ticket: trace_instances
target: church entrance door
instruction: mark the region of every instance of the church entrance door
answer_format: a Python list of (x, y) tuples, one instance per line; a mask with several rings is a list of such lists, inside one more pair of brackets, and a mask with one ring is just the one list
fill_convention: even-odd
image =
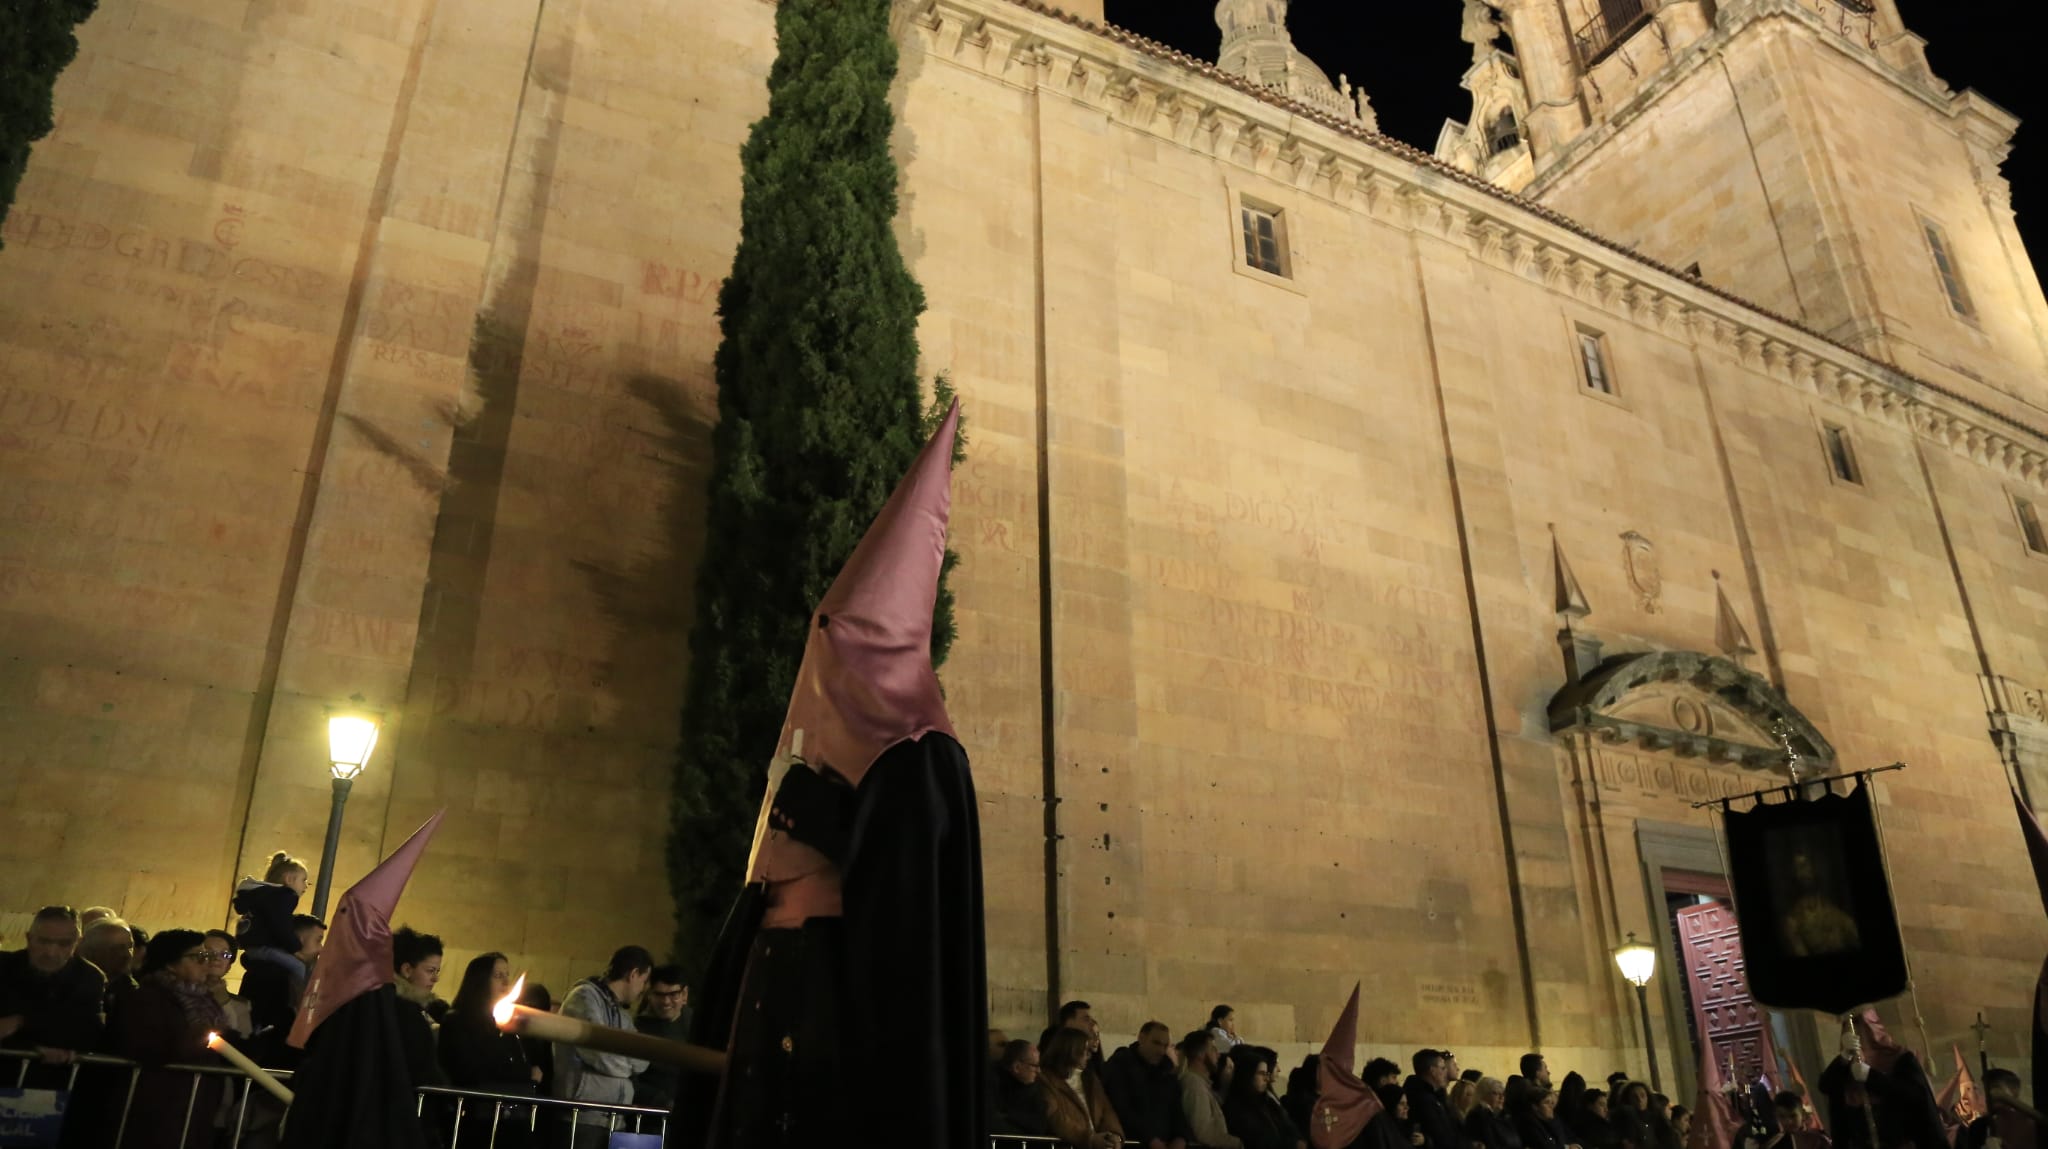
[(1768, 1015), (1751, 997), (1744, 974), (1744, 964), (1734, 911), (1725, 903), (1715, 902), (1678, 909), (1676, 916), (1680, 948), (1690, 986), (1703, 1061), (1713, 1064), (1725, 1079), (1732, 1058), (1737, 1081), (1745, 1085), (1768, 1076), (1775, 1089), (1782, 1086)]

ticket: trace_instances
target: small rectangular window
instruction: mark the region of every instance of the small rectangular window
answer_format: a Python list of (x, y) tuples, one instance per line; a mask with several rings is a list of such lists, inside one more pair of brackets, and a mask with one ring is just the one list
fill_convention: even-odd
[(1582, 326), (1575, 326), (1580, 361), (1582, 387), (1604, 395), (1613, 395), (1615, 391), (1604, 334)]
[(2048, 532), (2045, 532), (2037, 509), (2030, 500), (2015, 496), (2013, 502), (2027, 549), (2034, 554), (2048, 555)]
[(1241, 207), (1242, 233), (1246, 265), (1275, 276), (1287, 276), (1284, 220), (1281, 211), (1245, 203)]
[(1844, 427), (1833, 424), (1823, 424), (1822, 431), (1824, 447), (1831, 472), (1838, 481), (1861, 486), (1863, 481), (1852, 438)]
[(1945, 230), (1938, 224), (1922, 216), (1923, 232), (1939, 281), (1953, 312), (1960, 317), (1974, 318), (1974, 306)]

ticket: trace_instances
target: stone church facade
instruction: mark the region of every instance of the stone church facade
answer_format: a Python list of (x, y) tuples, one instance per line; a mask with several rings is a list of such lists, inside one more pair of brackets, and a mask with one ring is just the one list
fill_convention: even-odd
[[(1087, 997), (1114, 1034), (1157, 1015), (1182, 1028), (1229, 1000), (1247, 1033), (1287, 1048), (1319, 1042), (1352, 980), (1366, 983), (1360, 1035), (1381, 1052), (1437, 1043), (1491, 1068), (1533, 1045), (1563, 1064), (1644, 1069), (1644, 1038), (1608, 952), (1629, 931), (1663, 951), (1650, 1035), (1678, 1093), (1692, 1056), (1676, 908), (1721, 880), (1705, 800), (1776, 783), (1790, 754), (1819, 770), (1909, 763), (1880, 781), (1884, 829), (1917, 989), (1904, 1028), (1945, 1046), (1984, 1011), (1996, 1060), (2017, 1063), (2044, 930), (2005, 796), (2009, 779), (2048, 805), (2047, 311), (1998, 172), (2016, 121), (1934, 77), (1889, 0), (1609, 1), (1508, 0), (1497, 39), (1477, 9), (1470, 121), (1446, 125), (1435, 158), (1377, 135), (1368, 94), (1287, 40), (1284, 0), (1223, 0), (1220, 66), (1106, 28), (1092, 1), (916, 0), (898, 5), (902, 244), (930, 299), (921, 345), (965, 396), (971, 455), (955, 477), (961, 637), (944, 677), (982, 792), (994, 1020), (1029, 1033), (1054, 997)], [(320, 715), (355, 696), (387, 714), (385, 742), (351, 800), (342, 881), (438, 807), (450, 814), (400, 916), (446, 936), (454, 959), (495, 947), (559, 987), (624, 941), (666, 938), (665, 821), (708, 455), (715, 293), (738, 237), (738, 145), (764, 105), (774, 9), (760, 0), (104, 1), (58, 91), (59, 130), (38, 148), (0, 251), (0, 887), (11, 915), (48, 900), (113, 903), (150, 926), (218, 921), (233, 878), (275, 847), (316, 854), (328, 804)], [(1813, 1072), (1826, 1025), (1780, 1017), (1773, 1040)]]

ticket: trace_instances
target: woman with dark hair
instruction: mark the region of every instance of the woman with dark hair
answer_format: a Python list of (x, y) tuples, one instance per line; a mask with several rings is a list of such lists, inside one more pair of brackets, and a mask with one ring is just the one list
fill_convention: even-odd
[(1607, 1093), (1597, 1089), (1584, 1090), (1581, 1103), (1570, 1125), (1583, 1149), (1619, 1149), (1620, 1137), (1610, 1117)]
[(195, 930), (169, 929), (156, 933), (147, 946), (135, 989), (128, 997), (113, 1030), (112, 1052), (142, 1064), (128, 1112), (124, 1149), (170, 1149), (183, 1145), (204, 1145), (210, 1142), (212, 1123), (224, 1093), (224, 1078), (199, 1076), (195, 1093), (193, 1075), (164, 1069), (171, 1064), (214, 1064), (219, 1060), (206, 1046), (208, 1034), (227, 1031), (227, 1018), (207, 987), (210, 962), (207, 937)]
[(1285, 1093), (1281, 1099), (1282, 1108), (1297, 1129), (1307, 1129), (1315, 1103), (1320, 1093), (1319, 1072), (1320, 1055), (1312, 1053), (1307, 1055), (1301, 1065), (1290, 1072)]
[(1560, 1086), (1556, 1118), (1569, 1130), (1573, 1128), (1584, 1105), (1588, 1084), (1584, 1076), (1575, 1070), (1567, 1073)]
[(1244, 1149), (1294, 1149), (1304, 1139), (1271, 1092), (1273, 1057), (1267, 1050), (1241, 1046), (1232, 1050), (1230, 1057), (1235, 1065), (1228, 1094), (1224, 1101), (1223, 1110), (1230, 1133), (1240, 1139)]
[(1557, 1092), (1542, 1086), (1535, 1086), (1524, 1091), (1521, 1111), (1514, 1119), (1525, 1149), (1566, 1149), (1572, 1142), (1556, 1115), (1560, 1099)]
[(1646, 1119), (1651, 1145), (1656, 1149), (1684, 1149), (1683, 1142), (1672, 1122), (1669, 1096), (1658, 1093), (1650, 1093)]
[(1037, 1096), (1052, 1134), (1072, 1149), (1120, 1149), (1123, 1130), (1098, 1076), (1086, 1067), (1090, 1035), (1080, 1030), (1062, 1027), (1053, 1032), (1046, 1043), (1036, 1086)]
[(1367, 1127), (1362, 1144), (1367, 1149), (1415, 1149), (1425, 1144), (1426, 1138), (1411, 1117), (1408, 1099), (1405, 1091), (1400, 1084), (1386, 1084), (1373, 1089), (1382, 1104), (1382, 1112), (1374, 1117)]
[[(494, 1004), (511, 990), (511, 977), (507, 957), (492, 951), (472, 959), (465, 968), (459, 988), (439, 1030), (439, 1061), (451, 1086), (517, 1096), (534, 1096), (541, 1076), (538, 1069), (529, 1064), (520, 1037), (500, 1031), (490, 1015)], [(466, 1144), (474, 1132), (480, 1143), (489, 1140), (495, 1124), (499, 1146), (524, 1145), (528, 1106), (507, 1106), (498, 1114), (489, 1103), (467, 1105), (459, 1137)]]
[(392, 935), (395, 987), (398, 998), (397, 1018), (407, 1065), (415, 1083), (423, 1085), (448, 1085), (435, 1055), (435, 1006), (441, 1004), (431, 992), (438, 981), (442, 962), (443, 946), (439, 937), (403, 926)]
[(1656, 1149), (1649, 1121), (1651, 1093), (1647, 1084), (1631, 1081), (1620, 1087), (1612, 1100), (1610, 1119), (1625, 1149)]
[(995, 1101), (991, 1124), (992, 1132), (1020, 1136), (1050, 1136), (1051, 1132), (1037, 1088), (1041, 1070), (1040, 1055), (1037, 1047), (1026, 1039), (1007, 1041), (995, 1066), (994, 1097)]

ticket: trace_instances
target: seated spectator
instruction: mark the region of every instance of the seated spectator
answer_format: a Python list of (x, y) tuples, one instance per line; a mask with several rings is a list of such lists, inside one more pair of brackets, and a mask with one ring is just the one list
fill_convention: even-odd
[(235, 925), (245, 967), (252, 968), (255, 962), (272, 962), (286, 971), (294, 1002), (302, 993), (308, 974), (305, 964), (297, 958), (295, 918), (298, 905), (308, 886), (308, 867), (282, 850), (272, 854), (263, 879), (245, 877), (238, 885), (231, 904), (240, 916)]
[[(653, 969), (634, 1024), (640, 1032), (675, 1041), (687, 1041), (692, 1020), (689, 1004), (689, 989), (678, 966), (665, 965)], [(681, 1069), (672, 1065), (651, 1064), (634, 1078), (634, 1105), (664, 1109), (672, 1108), (681, 1083)]]
[(1089, 1036), (1081, 1029), (1062, 1027), (1053, 1034), (1044, 1053), (1036, 1089), (1052, 1135), (1072, 1149), (1119, 1149), (1123, 1141), (1121, 1125), (1098, 1075), (1086, 1066)]
[(67, 906), (50, 906), (38, 911), (30, 923), (24, 950), (0, 953), (0, 1047), (37, 1051), (40, 1061), (51, 1069), (31, 1074), (32, 1088), (59, 1088), (77, 1054), (97, 1050), (103, 1034), (105, 977), (97, 967), (79, 956), (80, 933), (75, 913)]
[(1462, 1129), (1466, 1120), (1478, 1104), (1478, 1088), (1476, 1082), (1461, 1080), (1451, 1083), (1446, 1095), (1447, 1107), (1458, 1128)]
[(1286, 1089), (1281, 1098), (1282, 1108), (1298, 1130), (1308, 1130), (1315, 1103), (1320, 1093), (1319, 1073), (1320, 1055), (1311, 1053), (1289, 1074)]
[(1556, 1115), (1560, 1096), (1551, 1089), (1538, 1085), (1526, 1089), (1521, 1113), (1512, 1117), (1526, 1149), (1568, 1149), (1573, 1142)]
[(1684, 1149), (1683, 1141), (1679, 1140), (1670, 1119), (1670, 1101), (1667, 1095), (1659, 1093), (1650, 1093), (1646, 1117), (1650, 1144), (1656, 1149)]
[(1620, 1139), (1609, 1117), (1607, 1094), (1597, 1089), (1585, 1090), (1582, 1103), (1576, 1116), (1570, 1124), (1571, 1131), (1576, 1134), (1578, 1143), (1586, 1149), (1618, 1149)]
[(79, 955), (101, 970), (105, 977), (103, 1010), (110, 1023), (122, 1002), (137, 985), (132, 972), (137, 951), (128, 923), (117, 917), (102, 917), (85, 927), (78, 951)]
[[(498, 1030), (490, 1011), (510, 990), (512, 980), (508, 962), (504, 954), (489, 952), (468, 962), (451, 1006), (441, 1026), (438, 1041), (439, 1061), (449, 1084), (461, 1088), (517, 1096), (536, 1096), (541, 1076), (539, 1068), (529, 1064), (521, 1038)], [(498, 1131), (496, 1144), (511, 1149), (525, 1144), (531, 1107), (508, 1106), (495, 1113), (490, 1105), (478, 1104), (467, 1108), (456, 1139), (463, 1143), (489, 1144), (494, 1125)]]
[(399, 1005), (397, 1016), (406, 1061), (413, 1081), (420, 1085), (447, 1085), (436, 1055), (434, 1007), (442, 1004), (432, 995), (442, 967), (443, 947), (440, 937), (402, 926), (392, 936), (395, 983)]
[(1403, 1078), (1398, 1063), (1386, 1058), (1376, 1057), (1367, 1062), (1360, 1076), (1365, 1084), (1376, 1091), (1383, 1086), (1391, 1085), (1398, 1086)]
[(1229, 1130), (1215, 1082), (1225, 1063), (1216, 1045), (1213, 1035), (1205, 1029), (1186, 1034), (1179, 1046), (1181, 1058), (1180, 1082), (1182, 1111), (1187, 1120), (1192, 1143), (1212, 1149), (1242, 1149), (1242, 1143)]
[(89, 930), (91, 926), (97, 922), (106, 918), (117, 918), (121, 916), (117, 909), (105, 906), (94, 906), (78, 911), (78, 924), (81, 931)]
[(1133, 1045), (1118, 1049), (1108, 1061), (1102, 1073), (1105, 1090), (1122, 1127), (1124, 1137), (1153, 1149), (1185, 1149), (1189, 1134), (1186, 1117), (1182, 1110), (1179, 1075), (1172, 1063), (1170, 1031), (1163, 1021), (1146, 1021)]
[(1673, 1106), (1670, 1111), (1670, 1121), (1678, 1145), (1685, 1146), (1689, 1144), (1692, 1119), (1692, 1113), (1684, 1106)]
[(1226, 1056), (1241, 1040), (1237, 1034), (1233, 1007), (1226, 1004), (1219, 1004), (1212, 1009), (1207, 1028), (1216, 1043), (1219, 1055)]
[(218, 1059), (206, 1046), (208, 1033), (224, 1031), (227, 1019), (206, 987), (208, 953), (205, 935), (193, 930), (167, 929), (153, 937), (146, 950), (136, 990), (129, 996), (114, 1026), (112, 1051), (142, 1064), (129, 1107), (123, 1149), (161, 1149), (210, 1143), (212, 1121), (224, 1094), (225, 1078), (207, 1075), (196, 1079), (190, 1073), (169, 1071), (165, 1066), (217, 1063)]
[(1223, 1103), (1223, 1111), (1231, 1134), (1238, 1138), (1245, 1149), (1298, 1149), (1304, 1140), (1271, 1092), (1273, 1065), (1269, 1052), (1240, 1042), (1229, 1055), (1235, 1064), (1231, 1085)]
[[(544, 1097), (554, 1097), (554, 1057), (551, 1042), (535, 1038), (521, 1037), (520, 1040), (529, 1065), (538, 1067), (540, 1074), (539, 1094)], [(545, 1012), (553, 1012), (556, 1004), (547, 985), (529, 980), (518, 1000), (518, 1004)]]
[(1587, 1091), (1587, 1081), (1580, 1073), (1573, 1071), (1566, 1075), (1560, 1087), (1557, 1114), (1560, 1121), (1570, 1131), (1583, 1107)]
[[(1767, 1139), (1760, 1140), (1753, 1136), (1743, 1137), (1744, 1144), (1760, 1144), (1775, 1149), (1831, 1149), (1831, 1139), (1819, 1126), (1818, 1120), (1809, 1117), (1803, 1096), (1786, 1090), (1773, 1097), (1774, 1133)], [(1967, 1137), (1958, 1136), (1959, 1146)], [(2013, 1149), (2013, 1143), (2008, 1141), (2007, 1149)]]
[[(266, 960), (251, 962), (245, 952), (242, 959), (245, 972), (242, 984), (242, 994), (250, 1000), (253, 1022), (258, 1033), (274, 1030), (282, 1033), (289, 1032), (299, 1000), (299, 992), (295, 994), (289, 970), (284, 965)], [(310, 970), (322, 949), (327, 926), (320, 920), (310, 915), (299, 914), (292, 917), (295, 950), (292, 955), (303, 968)]]
[(1506, 1083), (1506, 1110), (1511, 1119), (1519, 1121), (1529, 1103), (1528, 1095), (1538, 1088), (1549, 1089), (1553, 1085), (1547, 1061), (1541, 1053), (1531, 1052), (1520, 1057), (1517, 1074), (1510, 1076)]
[(1656, 1149), (1648, 1120), (1651, 1092), (1646, 1084), (1630, 1081), (1624, 1083), (1621, 1089), (1610, 1101), (1610, 1119), (1625, 1149)]
[[(1389, 1082), (1374, 1088), (1383, 1109), (1368, 1125), (1364, 1139), (1365, 1149), (1414, 1149), (1424, 1144), (1424, 1137), (1413, 1121), (1407, 1096), (1399, 1084)], [(1393, 1068), (1396, 1078), (1399, 1072), (1395, 1064), (1387, 1060), (1386, 1065)]]
[(2021, 1103), (2022, 1084), (2019, 1074), (2002, 1067), (1988, 1070), (1982, 1083), (1987, 1111), (1975, 1120), (1957, 1138), (1957, 1149), (1985, 1149), (1995, 1139), (2008, 1149), (2028, 1145), (2039, 1146), (2043, 1144), (2036, 1114)]
[[(652, 957), (644, 947), (629, 945), (616, 950), (604, 973), (579, 981), (564, 999), (561, 1012), (565, 1016), (619, 1029), (632, 1029), (631, 1011), (648, 986), (653, 967)], [(633, 1101), (633, 1078), (647, 1068), (647, 1061), (560, 1044), (554, 1046), (556, 1096), (567, 1100), (626, 1106)], [(599, 1110), (580, 1113), (574, 1132), (574, 1149), (601, 1148), (607, 1144), (610, 1115)]]
[(1411, 1117), (1425, 1136), (1427, 1149), (1468, 1149), (1460, 1129), (1460, 1118), (1454, 1116), (1447, 1090), (1453, 1078), (1451, 1058), (1444, 1050), (1421, 1049), (1411, 1057), (1411, 1066), (1414, 1071), (1403, 1086), (1410, 1103)]
[(1467, 1116), (1463, 1127), (1467, 1140), (1486, 1149), (1522, 1149), (1521, 1137), (1513, 1122), (1505, 1113), (1505, 1085), (1497, 1078), (1485, 1077), (1477, 1085), (1478, 1103)]
[(223, 930), (208, 930), (204, 936), (207, 956), (207, 991), (221, 1008), (226, 1019), (227, 1032), (241, 1038), (249, 1038), (254, 1032), (252, 1007), (246, 998), (228, 989), (225, 980), (227, 972), (232, 969), (237, 954), (233, 937)]
[(1018, 1039), (1007, 1043), (995, 1067), (994, 1106), (990, 1126), (993, 1133), (1023, 1136), (1052, 1136), (1036, 1087), (1040, 1074), (1040, 1056), (1037, 1048), (1027, 1040)]

